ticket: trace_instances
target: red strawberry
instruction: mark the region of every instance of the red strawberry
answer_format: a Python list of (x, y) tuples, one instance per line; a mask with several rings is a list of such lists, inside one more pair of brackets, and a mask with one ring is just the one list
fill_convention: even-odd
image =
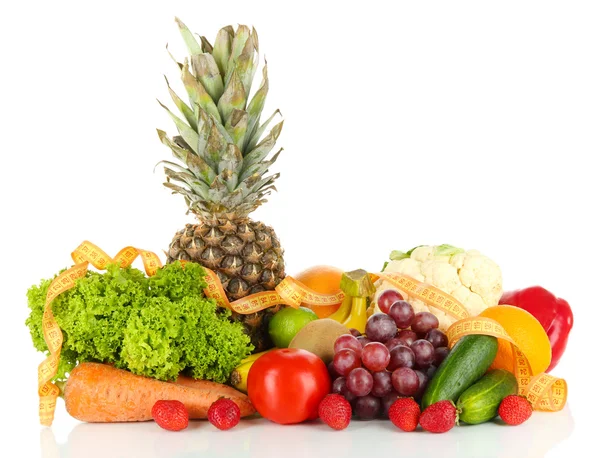
[(346, 428), (350, 422), (352, 414), (352, 409), (350, 403), (341, 394), (328, 394), (320, 403), (318, 409), (319, 416), (327, 425), (336, 430), (341, 430)]
[(415, 402), (413, 398), (398, 398), (391, 406), (389, 410), (389, 417), (392, 423), (397, 427), (407, 432), (414, 431), (418, 426), (420, 414), (420, 409), (418, 403)]
[(237, 404), (231, 400), (226, 398), (220, 398), (211, 405), (208, 411), (208, 421), (221, 430), (227, 430), (232, 428), (239, 423), (241, 416), (240, 410)]
[(187, 428), (189, 421), (189, 417), (188, 412), (185, 406), (182, 402), (175, 400), (159, 400), (154, 405), (151, 412), (154, 420), (161, 428), (172, 431), (179, 431)]
[(510, 425), (518, 425), (526, 421), (532, 414), (533, 409), (529, 401), (525, 397), (517, 395), (509, 395), (503, 399), (498, 409), (498, 413), (504, 422)]
[(434, 433), (441, 433), (446, 432), (453, 428), (458, 421), (458, 412), (453, 402), (447, 400), (443, 400), (435, 403), (426, 408), (420, 416), (419, 421), (424, 430)]

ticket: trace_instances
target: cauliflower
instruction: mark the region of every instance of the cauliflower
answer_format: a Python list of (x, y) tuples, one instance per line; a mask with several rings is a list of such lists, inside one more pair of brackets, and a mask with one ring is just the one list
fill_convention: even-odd
[[(498, 304), (502, 293), (502, 278), (500, 268), (492, 260), (475, 250), (466, 251), (449, 245), (419, 246), (406, 253), (395, 251), (390, 254), (390, 261), (384, 267), (384, 272), (393, 272), (402, 273), (422, 282), (432, 285), (451, 295), (463, 304), (471, 315), (477, 315), (487, 308)], [(439, 321), (439, 328), (444, 331), (457, 319), (410, 296), (407, 298), (405, 292), (399, 291), (403, 296), (413, 307), (416, 313), (423, 311), (428, 311), (436, 315)], [(376, 302), (382, 292), (388, 289), (396, 289), (390, 283), (380, 279), (376, 284), (377, 289), (369, 310), (369, 314), (381, 312)]]

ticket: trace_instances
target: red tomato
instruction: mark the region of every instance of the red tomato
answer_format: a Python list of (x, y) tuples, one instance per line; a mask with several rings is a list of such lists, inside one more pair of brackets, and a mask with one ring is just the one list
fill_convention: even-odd
[(293, 424), (318, 418), (318, 406), (321, 400), (330, 392), (331, 382), (326, 366), (320, 358), (312, 353), (301, 349), (278, 349), (267, 353), (254, 362), (248, 375), (248, 395), (255, 408), (263, 417), (280, 424)]

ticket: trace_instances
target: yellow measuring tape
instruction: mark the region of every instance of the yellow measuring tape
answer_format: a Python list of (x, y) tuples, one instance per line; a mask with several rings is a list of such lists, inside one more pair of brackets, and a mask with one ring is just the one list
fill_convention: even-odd
[(76, 280), (85, 276), (90, 263), (97, 269), (104, 269), (109, 263), (114, 263), (124, 267), (130, 265), (137, 257), (141, 255), (147, 275), (153, 275), (162, 264), (157, 255), (151, 252), (131, 247), (124, 248), (116, 255), (114, 259), (109, 256), (101, 249), (88, 241), (84, 241), (70, 256), (76, 264), (56, 277), (49, 286), (45, 301), (42, 325), (43, 333), (50, 355), (38, 366), (39, 417), (42, 425), (50, 426), (53, 420), (56, 404), (56, 400), (60, 393), (60, 389), (50, 381), (57, 373), (63, 338), (62, 332), (54, 317), (50, 305), (53, 299), (63, 292), (75, 286)]
[[(137, 257), (141, 257), (147, 275), (152, 277), (163, 264), (155, 253), (130, 246), (122, 249), (114, 258), (89, 241), (85, 241), (70, 254), (75, 265), (57, 276), (49, 286), (45, 302), (42, 326), (44, 337), (49, 350), (49, 355), (38, 367), (39, 416), (42, 425), (50, 426), (53, 421), (57, 398), (60, 394), (60, 389), (50, 381), (56, 375), (63, 341), (62, 331), (55, 319), (50, 305), (55, 297), (75, 286), (76, 281), (86, 275), (89, 264), (100, 270), (105, 269), (108, 264), (116, 264), (123, 267), (131, 265)], [(268, 291), (257, 293), (230, 303), (216, 273), (204, 267), (207, 274), (205, 278), (207, 285), (204, 291), (207, 297), (215, 299), (218, 305), (228, 308), (240, 314), (250, 314), (282, 303), (297, 308), (302, 304), (319, 305), (329, 305), (342, 302), (344, 295), (341, 291), (332, 295), (321, 294), (303, 285), (291, 277), (287, 277), (275, 287), (275, 291)]]
[(421, 282), (407, 275), (396, 273), (381, 273), (373, 275), (390, 283), (410, 296), (414, 297), (446, 313), (459, 320), (469, 317), (470, 315), (464, 306), (452, 296), (435, 287)]
[(566, 405), (568, 388), (565, 380), (544, 373), (534, 376), (530, 364), (525, 356), (511, 337), (497, 321), (486, 317), (470, 317), (453, 323), (447, 331), (450, 348), (463, 337), (468, 335), (479, 334), (492, 336), (509, 341), (512, 347), (514, 365), (513, 372), (516, 376), (519, 388), (519, 394), (527, 397), (535, 410), (548, 411), (559, 411)]
[(268, 291), (256, 293), (242, 298), (232, 302), (228, 300), (222, 285), (216, 273), (205, 267), (207, 273), (205, 280), (208, 284), (204, 291), (207, 297), (214, 299), (220, 306), (231, 309), (237, 313), (244, 314), (251, 314), (279, 304), (283, 304), (297, 308), (302, 304), (315, 306), (334, 305), (342, 302), (344, 294), (341, 290), (337, 293), (333, 294), (324, 294), (318, 293), (289, 276), (285, 277), (275, 288), (275, 291)]
[(453, 297), (435, 287), (423, 283), (403, 274), (391, 273), (381, 273), (374, 275), (388, 282), (397, 288), (435, 308), (447, 313), (458, 320), (448, 328), (447, 335), (450, 347), (454, 346), (459, 339), (467, 335), (480, 334), (492, 336), (506, 340), (512, 344), (514, 365), (513, 372), (518, 382), (519, 394), (526, 396), (535, 410), (546, 411), (559, 411), (565, 406), (567, 399), (567, 385), (565, 380), (544, 373), (534, 376), (530, 364), (506, 330), (495, 320), (484, 317), (471, 317), (465, 307)]
[[(513, 346), (515, 365), (514, 372), (518, 380), (520, 393), (528, 397), (536, 410), (557, 411), (564, 407), (567, 397), (567, 386), (565, 381), (547, 374), (533, 375), (527, 359), (501, 325), (493, 320), (481, 317), (470, 317), (465, 307), (449, 294), (406, 275), (394, 273), (378, 273), (371, 276), (385, 280), (406, 293), (458, 319), (447, 331), (450, 347), (462, 337), (471, 334), (485, 334), (508, 340)], [(63, 292), (75, 286), (76, 281), (85, 276), (90, 264), (99, 269), (105, 269), (108, 264), (116, 264), (122, 267), (130, 266), (137, 257), (141, 257), (147, 275), (152, 277), (163, 264), (155, 253), (130, 246), (122, 249), (113, 259), (92, 242), (84, 241), (71, 255), (75, 265), (57, 276), (49, 286), (45, 302), (42, 326), (44, 336), (50, 354), (38, 367), (39, 416), (41, 424), (51, 426), (60, 389), (50, 381), (57, 373), (63, 338), (62, 332), (52, 313), (50, 305), (53, 299)], [(205, 267), (207, 285), (204, 290), (206, 296), (215, 300), (219, 306), (228, 308), (239, 314), (251, 314), (282, 303), (297, 308), (302, 304), (314, 306), (333, 305), (343, 302), (344, 294), (341, 290), (333, 294), (321, 294), (307, 287), (290, 276), (285, 277), (276, 287), (274, 291), (261, 292), (230, 302), (216, 273)]]

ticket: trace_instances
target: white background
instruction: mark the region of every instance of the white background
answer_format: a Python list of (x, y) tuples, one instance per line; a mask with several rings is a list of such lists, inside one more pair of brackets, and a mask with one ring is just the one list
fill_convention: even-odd
[[(368, 454), (367, 443), (416, 452), (426, 445), (462, 456), (545, 456), (562, 456), (592, 439), (590, 402), (596, 403), (598, 297), (598, 200), (597, 159), (600, 152), (600, 7), (595, 1), (411, 2), (270, 2), (231, 1), (158, 2), (4, 2), (0, 12), (0, 112), (2, 116), (2, 294), (2, 447), (22, 447), (10, 456), (184, 456), (189, 452), (265, 456), (305, 452)], [(165, 50), (165, 43), (180, 60), (185, 52), (173, 19), (175, 15), (212, 42), (220, 26), (242, 23), (256, 26), (269, 64), (270, 88), (265, 114), (280, 107), (286, 121), (279, 143), (285, 149), (273, 170), (281, 172), (278, 191), (254, 216), (274, 227), (284, 245), (288, 274), (319, 263), (377, 271), (392, 249), (406, 250), (416, 245), (447, 243), (482, 251), (501, 265), (506, 289), (540, 284), (570, 301), (575, 313), (575, 325), (565, 357), (554, 373), (567, 379), (570, 389), (569, 406), (560, 414), (536, 414), (526, 428), (505, 428), (492, 424), (439, 436), (395, 433), (383, 422), (353, 424), (355, 434), (330, 432), (321, 425), (280, 428), (247, 424), (235, 432), (218, 434), (203, 422), (179, 436), (161, 434), (153, 425), (77, 425), (59, 404), (52, 432), (37, 426), (36, 370), (43, 355), (34, 352), (24, 323), (28, 311), (24, 294), (29, 286), (71, 264), (69, 254), (85, 238), (112, 254), (129, 244), (162, 253), (175, 231), (191, 221), (181, 197), (169, 195), (153, 165), (170, 155), (155, 134), (158, 127), (174, 133), (174, 127), (155, 99), (169, 102), (163, 74), (178, 88), (176, 68)], [(527, 443), (533, 448), (514, 452), (514, 445)]]

